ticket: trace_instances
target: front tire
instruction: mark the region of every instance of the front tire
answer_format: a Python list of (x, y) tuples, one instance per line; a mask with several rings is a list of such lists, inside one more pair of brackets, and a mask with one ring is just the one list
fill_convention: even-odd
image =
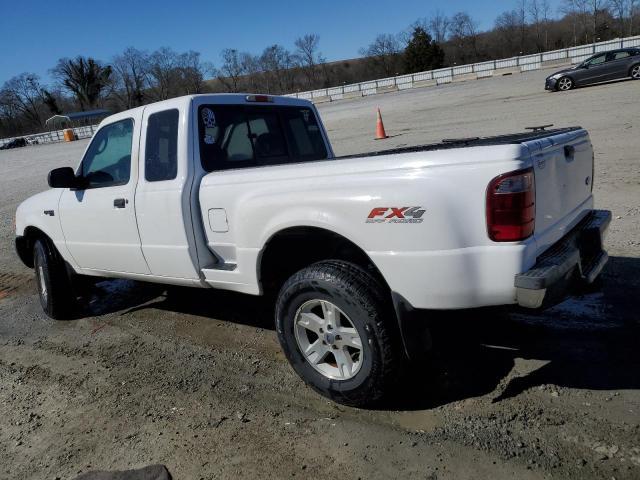
[(374, 276), (355, 264), (335, 260), (316, 263), (296, 273), (284, 284), (278, 296), (276, 307), (276, 324), (279, 341), (287, 358), (298, 375), (317, 392), (339, 403), (354, 406), (364, 406), (371, 405), (382, 399), (389, 391), (395, 379), (401, 357), (395, 316), (388, 300), (388, 292)]
[(636, 80), (640, 80), (640, 64), (639, 64), (632, 66), (632, 68), (630, 70), (630, 75), (632, 79)]
[(34, 265), (37, 287), (41, 305), (45, 313), (50, 317), (58, 320), (71, 318), (77, 307), (77, 300), (63, 261), (51, 243), (42, 239), (35, 241), (33, 251)]
[(574, 88), (574, 84), (573, 80), (569, 77), (563, 77), (558, 80), (558, 84), (557, 89), (560, 91), (566, 91), (570, 90)]

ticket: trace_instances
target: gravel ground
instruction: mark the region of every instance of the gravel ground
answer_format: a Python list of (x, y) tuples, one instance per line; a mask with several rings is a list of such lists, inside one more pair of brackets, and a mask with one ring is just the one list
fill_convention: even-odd
[[(338, 154), (433, 142), (445, 138), (506, 133), (537, 124), (582, 125), (591, 132), (597, 159), (595, 192), (598, 206), (615, 212), (607, 243), (611, 258), (599, 287), (543, 313), (531, 315), (498, 308), (431, 315), (436, 348), (431, 357), (405, 373), (406, 380), (386, 406), (377, 410), (360, 410), (334, 405), (310, 391), (292, 372), (281, 353), (273, 329), (272, 306), (262, 299), (232, 293), (171, 288), (125, 281), (108, 281), (98, 284), (85, 318), (58, 323), (42, 315), (31, 272), (20, 264), (13, 252), (12, 216), (19, 201), (46, 188), (46, 171), (56, 166), (76, 164), (87, 141), (0, 152), (0, 407), (0, 479), (70, 478), (92, 469), (123, 469), (165, 463), (176, 479), (255, 477), (302, 477), (458, 479), (465, 478), (528, 478), (640, 479), (640, 316), (637, 305), (640, 265), (640, 134), (637, 118), (640, 82), (625, 81), (552, 95), (541, 90), (546, 71), (410, 91), (324, 105), (319, 108)], [(374, 143), (375, 105), (380, 105), (390, 139)]]

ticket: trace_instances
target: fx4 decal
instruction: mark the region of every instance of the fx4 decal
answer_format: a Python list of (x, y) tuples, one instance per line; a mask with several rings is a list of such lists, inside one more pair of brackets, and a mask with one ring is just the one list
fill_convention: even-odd
[(366, 223), (422, 223), (424, 219), (422, 218), (425, 212), (423, 208), (419, 206), (414, 206), (412, 207), (379, 207), (373, 208), (366, 219)]

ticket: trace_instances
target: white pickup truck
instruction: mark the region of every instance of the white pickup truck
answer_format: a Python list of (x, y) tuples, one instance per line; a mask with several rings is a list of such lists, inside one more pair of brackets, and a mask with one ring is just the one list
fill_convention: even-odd
[(491, 137), (450, 140), (437, 144), (342, 157), (335, 157), (315, 107), (307, 101), (282, 97), (231, 94), (186, 96), (119, 113), (102, 121), (77, 167), (51, 170), (48, 180), (52, 189), (27, 199), (16, 212), (16, 247), (21, 260), (35, 271), (41, 304), (51, 318), (69, 317), (79, 300), (74, 285), (86, 276), (115, 277), (195, 287), (226, 289), (253, 295), (276, 293), (275, 319), (279, 340), (295, 371), (316, 390), (340, 402), (359, 406), (378, 400), (389, 390), (403, 361), (420, 350), (429, 339), (414, 312), (427, 309), (458, 309), (511, 304), (540, 309), (561, 299), (576, 285), (592, 282), (608, 260), (601, 241), (610, 220), (610, 212), (593, 210), (593, 151), (587, 132), (577, 127)]

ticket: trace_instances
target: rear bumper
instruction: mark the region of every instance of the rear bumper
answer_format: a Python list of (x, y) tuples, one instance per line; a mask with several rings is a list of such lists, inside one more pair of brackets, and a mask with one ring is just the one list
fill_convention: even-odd
[(557, 303), (567, 297), (573, 289), (581, 285), (592, 283), (600, 273), (606, 264), (608, 256), (603, 247), (603, 238), (611, 220), (611, 212), (606, 210), (594, 210), (564, 237), (538, 258), (535, 265), (526, 272), (516, 275), (514, 284), (516, 288), (516, 298), (518, 305), (528, 308), (545, 308)]

